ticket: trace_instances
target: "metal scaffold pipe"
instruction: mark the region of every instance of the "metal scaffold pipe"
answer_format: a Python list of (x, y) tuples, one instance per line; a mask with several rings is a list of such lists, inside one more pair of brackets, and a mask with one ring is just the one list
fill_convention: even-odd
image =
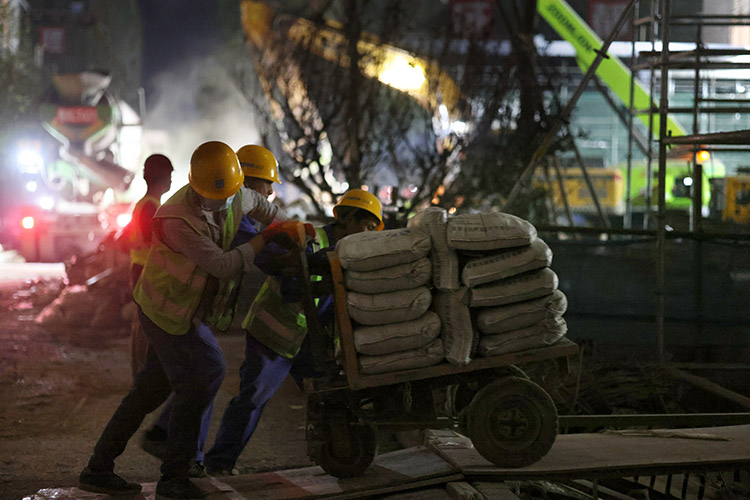
[(665, 245), (666, 217), (665, 208), (666, 194), (665, 187), (666, 183), (667, 137), (666, 109), (668, 109), (669, 99), (668, 93), (669, 89), (668, 81), (669, 73), (668, 63), (669, 59), (669, 30), (670, 0), (662, 0), (660, 26), (662, 38), (660, 95), (660, 116), (658, 178), (658, 191), (657, 264), (657, 342), (658, 360), (663, 363), (665, 359), (665, 340), (664, 336), (665, 302), (664, 292), (665, 284)]

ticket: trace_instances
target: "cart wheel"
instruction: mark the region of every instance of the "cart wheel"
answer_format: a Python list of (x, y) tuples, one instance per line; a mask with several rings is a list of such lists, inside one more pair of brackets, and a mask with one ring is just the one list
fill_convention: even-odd
[(374, 430), (368, 425), (350, 423), (348, 426), (343, 422), (341, 428), (334, 429), (329, 425), (325, 425), (321, 432), (321, 441), (316, 445), (312, 455), (313, 461), (329, 474), (338, 478), (349, 478), (363, 475), (373, 461), (377, 451), (377, 443)]
[(481, 389), (474, 398), (466, 413), (464, 423), (466, 431), (478, 452), (486, 459), (501, 467), (522, 467), (535, 463), (549, 451), (556, 437), (558, 427), (557, 410), (550, 396), (539, 386), (529, 380), (516, 377), (506, 377), (490, 384)]

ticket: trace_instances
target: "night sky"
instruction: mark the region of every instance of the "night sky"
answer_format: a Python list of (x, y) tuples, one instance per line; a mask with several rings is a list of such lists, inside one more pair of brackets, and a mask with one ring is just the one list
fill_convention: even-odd
[(185, 59), (194, 56), (203, 55), (211, 51), (217, 43), (217, 0), (139, 0), (143, 23), (144, 36), (143, 47), (143, 83), (149, 96), (154, 92), (154, 79), (162, 72), (168, 71)]

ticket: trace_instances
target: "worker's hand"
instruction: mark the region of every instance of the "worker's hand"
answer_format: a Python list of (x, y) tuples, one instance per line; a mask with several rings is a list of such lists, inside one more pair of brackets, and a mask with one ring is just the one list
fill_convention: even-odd
[(259, 233), (267, 244), (273, 242), (285, 248), (299, 248), (304, 246), (308, 237), (314, 238), (315, 232), (312, 224), (304, 224), (299, 221), (284, 221), (284, 222), (273, 224)]

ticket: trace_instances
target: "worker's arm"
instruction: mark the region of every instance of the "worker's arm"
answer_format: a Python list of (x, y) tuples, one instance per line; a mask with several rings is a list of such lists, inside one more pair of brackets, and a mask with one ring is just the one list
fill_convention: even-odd
[(210, 275), (220, 279), (229, 279), (234, 278), (242, 271), (248, 271), (252, 268), (256, 253), (264, 247), (264, 240), (262, 236), (257, 236), (249, 241), (225, 252), (211, 239), (198, 233), (185, 222), (179, 219), (164, 219), (154, 226), (160, 238), (170, 249), (183, 255), (194, 262)]
[(270, 202), (264, 197), (254, 190), (243, 187), (241, 188), (242, 202), (242, 209), (243, 213), (265, 225), (269, 225), (275, 222), (282, 222), (288, 219), (282, 208)]

